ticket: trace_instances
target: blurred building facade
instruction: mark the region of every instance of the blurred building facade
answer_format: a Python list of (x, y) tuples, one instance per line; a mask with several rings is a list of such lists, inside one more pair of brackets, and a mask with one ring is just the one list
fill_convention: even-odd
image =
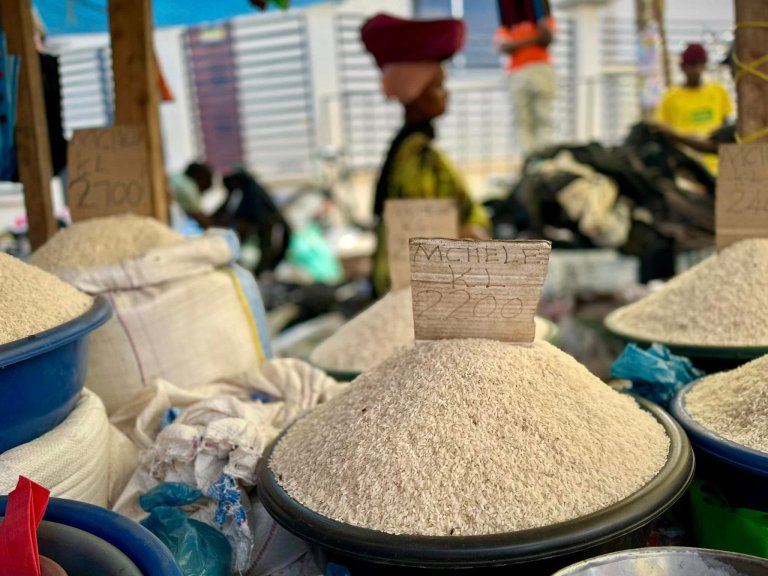
[[(450, 110), (437, 127), (441, 146), (466, 170), (475, 188), (486, 193), (495, 177), (503, 178), (513, 174), (520, 161), (506, 76), (491, 41), (497, 24), (495, 0), (350, 0), (324, 3), (283, 13), (254, 14), (195, 28), (161, 28), (155, 34), (157, 57), (175, 98), (161, 107), (165, 154), (169, 170), (179, 170), (192, 159), (216, 156), (222, 163), (244, 164), (276, 184), (298, 184), (311, 180), (323, 163), (334, 162), (347, 180), (366, 190), (401, 119), (398, 105), (386, 102), (378, 90), (378, 72), (359, 42), (359, 26), (366, 17), (381, 10), (406, 16), (465, 18), (469, 31), (466, 49), (449, 65)], [(553, 2), (559, 30), (553, 49), (558, 75), (557, 139), (572, 142), (598, 140), (607, 144), (620, 143), (630, 126), (640, 118), (634, 0), (564, 0)], [(112, 76), (107, 35), (52, 36), (49, 47), (60, 55), (65, 133), (80, 128), (109, 125), (112, 121)], [(672, 70), (686, 41), (703, 41), (718, 61), (732, 38), (733, 2), (722, 0), (667, 0), (666, 26)], [(226, 109), (217, 109), (217, 94), (230, 93)], [(726, 72), (713, 64), (711, 74), (728, 81)], [(359, 198), (360, 213), (367, 211), (367, 198)]]

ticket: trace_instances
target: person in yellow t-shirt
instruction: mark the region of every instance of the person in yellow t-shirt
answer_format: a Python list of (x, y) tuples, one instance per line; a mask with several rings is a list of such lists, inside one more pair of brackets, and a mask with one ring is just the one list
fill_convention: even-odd
[[(734, 113), (734, 106), (726, 89), (722, 84), (703, 81), (703, 75), (708, 59), (707, 52), (701, 44), (689, 44), (683, 53), (681, 59), (681, 67), (686, 79), (684, 85), (671, 88), (665, 93), (657, 112), (657, 121), (679, 134), (690, 137), (707, 138), (712, 133), (723, 126)], [(717, 175), (718, 163), (717, 154), (700, 154), (699, 157), (702, 162), (713, 174)]]

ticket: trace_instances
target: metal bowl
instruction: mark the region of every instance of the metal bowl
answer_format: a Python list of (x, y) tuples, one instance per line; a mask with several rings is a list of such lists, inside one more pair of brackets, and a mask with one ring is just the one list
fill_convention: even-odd
[[(124, 553), (108, 542), (90, 533), (68, 525), (43, 520), (36, 530), (39, 553), (55, 564), (50, 574), (60, 574), (63, 568), (67, 576), (84, 576), (97, 573), (103, 576), (142, 576), (141, 571)], [(0, 516), (0, 524), (4, 523), (4, 518)]]
[(59, 564), (66, 572), (68, 576), (83, 576), (96, 573), (106, 576), (143, 576), (136, 564), (117, 548), (104, 540), (77, 528), (53, 522), (42, 521), (37, 531), (39, 552)]
[(557, 572), (554, 576), (698, 576), (713, 574), (725, 576), (763, 576), (768, 574), (768, 560), (751, 556), (720, 551), (695, 548), (669, 547), (660, 547), (626, 551), (605, 555), (576, 564)]

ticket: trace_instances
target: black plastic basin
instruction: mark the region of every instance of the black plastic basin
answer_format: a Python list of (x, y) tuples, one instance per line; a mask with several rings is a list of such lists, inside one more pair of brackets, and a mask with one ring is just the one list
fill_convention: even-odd
[(262, 459), (259, 472), (259, 494), (267, 510), (279, 524), (299, 537), (320, 547), (331, 560), (350, 568), (354, 576), (385, 574), (393, 575), (453, 570), (472, 569), (474, 574), (499, 572), (504, 574), (547, 575), (576, 561), (613, 551), (643, 546), (653, 521), (668, 509), (685, 493), (694, 473), (694, 457), (686, 435), (674, 419), (654, 404), (639, 398), (637, 402), (660, 422), (670, 439), (670, 450), (667, 462), (655, 478), (631, 496), (602, 510), (580, 518), (546, 527), (484, 536), (419, 536), (395, 535), (349, 525), (321, 516), (291, 498), (278, 483), (269, 465), (272, 452), (280, 437), (271, 445)]

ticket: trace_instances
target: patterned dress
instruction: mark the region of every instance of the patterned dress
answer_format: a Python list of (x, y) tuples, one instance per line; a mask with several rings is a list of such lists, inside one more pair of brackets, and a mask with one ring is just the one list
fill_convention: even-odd
[(375, 291), (381, 297), (389, 288), (389, 275), (384, 227), (382, 219), (384, 203), (386, 199), (431, 198), (455, 198), (459, 206), (460, 226), (477, 225), (490, 230), (490, 221), (483, 207), (472, 200), (462, 175), (445, 155), (433, 146), (434, 129), (431, 123), (405, 124), (393, 141), (386, 157), (376, 189), (374, 213), (378, 223), (378, 244), (374, 262), (373, 281)]

